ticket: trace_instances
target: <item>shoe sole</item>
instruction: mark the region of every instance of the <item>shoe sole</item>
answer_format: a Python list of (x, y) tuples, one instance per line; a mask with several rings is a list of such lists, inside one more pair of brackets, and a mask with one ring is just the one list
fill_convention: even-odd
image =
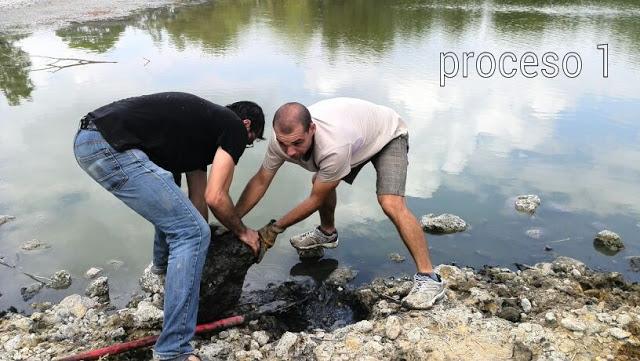
[(426, 310), (430, 309), (441, 299), (442, 299), (445, 293), (445, 287), (443, 287), (442, 291), (436, 295), (428, 305), (423, 307), (414, 307), (407, 304), (403, 301), (402, 304), (405, 307), (414, 310)]
[(317, 244), (309, 246), (304, 246), (298, 247), (291, 245), (298, 250), (309, 250), (314, 249), (320, 247), (332, 249), (337, 247), (339, 243), (338, 238), (333, 242)]

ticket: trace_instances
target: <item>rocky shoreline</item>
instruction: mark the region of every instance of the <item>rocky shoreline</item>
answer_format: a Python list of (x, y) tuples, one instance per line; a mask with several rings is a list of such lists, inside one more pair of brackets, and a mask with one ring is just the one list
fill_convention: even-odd
[[(577, 260), (561, 257), (550, 263), (542, 263), (531, 266), (521, 265), (518, 272), (503, 268), (475, 270), (448, 265), (439, 265), (438, 270), (447, 282), (446, 298), (429, 311), (405, 310), (398, 301), (411, 289), (410, 279), (377, 279), (358, 288), (351, 287), (349, 282), (351, 271), (339, 267), (323, 284), (308, 282), (289, 282), (244, 296), (234, 313), (256, 312), (266, 304), (275, 306), (263, 310), (260, 316), (244, 325), (219, 332), (196, 336), (193, 342), (202, 360), (530, 360), (640, 360), (640, 285), (625, 282), (620, 274), (595, 272)], [(35, 312), (29, 316), (9, 312), (0, 319), (0, 360), (47, 360), (159, 333), (162, 317), (161, 278), (151, 279), (148, 270), (140, 281), (145, 292), (133, 298), (127, 308), (114, 311), (104, 299), (72, 295), (55, 305), (49, 303), (33, 304)], [(149, 348), (110, 357), (115, 360), (151, 359)]]

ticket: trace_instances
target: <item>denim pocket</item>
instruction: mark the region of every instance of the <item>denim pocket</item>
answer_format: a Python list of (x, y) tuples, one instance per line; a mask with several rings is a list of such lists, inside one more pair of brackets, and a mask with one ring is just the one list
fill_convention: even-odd
[(77, 161), (81, 168), (102, 186), (109, 191), (117, 190), (129, 179), (125, 172), (124, 172), (115, 155), (110, 149), (109, 143), (97, 141), (86, 141), (75, 146), (75, 153)]

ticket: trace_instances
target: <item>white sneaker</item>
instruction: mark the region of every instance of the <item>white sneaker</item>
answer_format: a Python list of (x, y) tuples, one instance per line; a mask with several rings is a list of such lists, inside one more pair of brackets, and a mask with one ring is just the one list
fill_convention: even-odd
[(422, 310), (431, 308), (436, 302), (444, 296), (445, 288), (445, 282), (436, 274), (439, 281), (435, 281), (431, 277), (415, 274), (414, 277), (414, 283), (413, 287), (407, 296), (402, 300), (402, 304), (406, 307), (412, 309), (420, 309)]
[(319, 247), (330, 248), (336, 248), (338, 245), (338, 235), (337, 231), (330, 235), (327, 235), (318, 227), (312, 230), (295, 236), (290, 239), (290, 242), (293, 247), (299, 250), (307, 250)]

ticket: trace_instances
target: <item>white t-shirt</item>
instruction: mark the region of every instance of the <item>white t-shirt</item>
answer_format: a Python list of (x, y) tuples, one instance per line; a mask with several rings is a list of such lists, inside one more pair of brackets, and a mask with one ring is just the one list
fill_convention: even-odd
[(318, 102), (308, 107), (312, 117), (312, 121), (316, 124), (312, 154), (307, 160), (302, 159), (298, 160), (288, 157), (279, 145), (273, 132), (262, 166), (269, 171), (275, 172), (286, 161), (298, 164), (309, 171), (317, 172), (317, 179), (323, 182), (337, 181), (349, 174), (352, 168), (370, 159), (392, 140), (397, 137), (408, 133), (407, 127), (398, 114), (390, 108), (359, 99), (342, 97), (329, 99)]

